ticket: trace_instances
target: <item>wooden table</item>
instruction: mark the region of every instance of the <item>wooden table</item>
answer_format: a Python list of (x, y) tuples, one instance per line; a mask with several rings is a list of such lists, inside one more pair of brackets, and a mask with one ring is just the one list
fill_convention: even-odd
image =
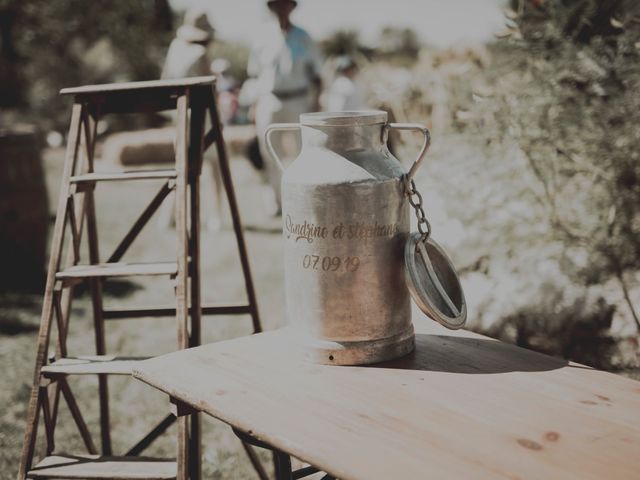
[(341, 479), (481, 479), (488, 478), (531, 479), (640, 479), (640, 382), (567, 362), (463, 331), (451, 332), (430, 321), (420, 320), (416, 321), (417, 351), (403, 359), (369, 367), (345, 367), (313, 365), (298, 359), (287, 331), (276, 331), (176, 352), (141, 363), (133, 375), (170, 396)]

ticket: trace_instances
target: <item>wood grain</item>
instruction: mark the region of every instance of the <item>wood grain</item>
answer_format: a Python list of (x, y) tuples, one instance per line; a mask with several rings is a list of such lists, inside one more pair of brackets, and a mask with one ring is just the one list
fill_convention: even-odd
[(343, 367), (315, 365), (303, 362), (286, 330), (199, 347), (139, 363), (133, 375), (172, 396), (230, 424), (341, 479), (440, 478), (577, 478), (640, 478), (640, 383), (526, 350), (464, 331), (452, 332), (424, 319), (416, 322), (416, 351), (403, 359), (368, 367)]
[(95, 455), (74, 456), (64, 455), (54, 455), (43, 459), (34, 469), (29, 472), (28, 478), (41, 479), (83, 479), (87, 478), (117, 480), (171, 480), (176, 478), (176, 463), (172, 461), (141, 457), (102, 457)]
[(69, 180), (74, 170), (78, 154), (81, 123), (82, 105), (76, 102), (73, 106), (64, 166), (62, 177), (62, 187), (59, 197), (55, 224), (52, 235), (52, 247), (50, 255), (41, 320), (38, 337), (33, 386), (29, 400), (24, 440), (18, 475), (19, 478), (24, 478), (26, 471), (30, 468), (34, 452), (41, 404), (40, 387), (40, 367), (46, 363), (50, 333), (50, 329), (54, 306), (53, 300), (55, 283), (55, 274), (60, 265), (63, 245), (64, 229), (67, 218), (67, 200), (69, 193)]
[[(195, 77), (135, 82), (128, 82), (93, 85), (88, 85), (77, 87), (65, 88), (60, 91), (60, 95), (76, 95), (94, 93), (125, 92), (134, 92), (139, 90), (160, 89), (184, 89), (184, 87), (206, 86), (215, 83), (215, 76), (202, 76), (200, 77)], [(156, 95), (162, 95), (158, 92), (152, 92)]]
[[(178, 349), (185, 349), (189, 347), (189, 336), (188, 329), (189, 323), (188, 300), (188, 250), (187, 207), (188, 155), (188, 121), (189, 97), (186, 93), (177, 98), (177, 121), (175, 146), (177, 179), (176, 185), (175, 208), (176, 230), (178, 238), (177, 245), (177, 275), (175, 288), (176, 302), (176, 318)], [(189, 476), (189, 420), (186, 416), (177, 419), (178, 429), (177, 462), (177, 480), (187, 480)]]
[(92, 265), (77, 265), (69, 268), (56, 274), (56, 278), (61, 280), (65, 279), (106, 277), (156, 275), (175, 275), (178, 270), (177, 264), (173, 262), (143, 263), (130, 263), (120, 262), (118, 263), (108, 263)]
[(110, 181), (152, 180), (161, 179), (175, 179), (177, 175), (176, 170), (167, 169), (162, 170), (147, 170), (116, 172), (94, 172), (82, 175), (74, 176), (70, 178), (71, 183), (90, 183)]
[(136, 363), (145, 360), (145, 357), (119, 357), (112, 355), (97, 355), (93, 356), (85, 356), (62, 358), (50, 364), (43, 366), (41, 370), (42, 374), (46, 376), (65, 375), (91, 375), (98, 374), (121, 375), (130, 375)]
[(251, 315), (253, 327), (253, 333), (263, 332), (259, 314), (256, 297), (242, 224), (227, 154), (226, 146), (223, 136), (222, 126), (215, 98), (215, 91), (210, 88), (205, 98), (208, 105), (208, 111), (214, 135), (219, 166), (226, 195), (231, 215), (236, 241), (243, 273), (248, 303), (251, 310)]

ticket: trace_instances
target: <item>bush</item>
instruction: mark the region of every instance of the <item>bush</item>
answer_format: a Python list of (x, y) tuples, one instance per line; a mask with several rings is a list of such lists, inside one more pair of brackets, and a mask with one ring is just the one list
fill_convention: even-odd
[(22, 108), (41, 128), (64, 130), (68, 121), (68, 100), (59, 98), (58, 93), (61, 88), (92, 83), (158, 79), (166, 50), (173, 35), (172, 15), (166, 0), (143, 0), (132, 2), (125, 0), (115, 0), (105, 4), (67, 0), (45, 1), (0, 0), (0, 28), (2, 32), (1, 55), (4, 66), (0, 73), (0, 77), (14, 79), (10, 84), (2, 84), (2, 99), (15, 99), (14, 106)]
[(537, 0), (514, 2), (515, 11), (511, 12), (507, 31), (494, 49), (497, 57), (510, 59), (495, 67), (484, 96), (489, 98), (473, 106), (475, 126), (496, 140), (516, 141), (525, 157), (529, 168), (539, 183), (538, 201), (545, 209), (554, 237), (564, 245), (562, 270), (584, 286), (604, 284), (613, 279), (618, 283), (639, 332), (640, 322), (630, 294), (635, 274), (640, 268), (640, 100), (640, 4), (630, 0), (567, 0), (554, 2)]

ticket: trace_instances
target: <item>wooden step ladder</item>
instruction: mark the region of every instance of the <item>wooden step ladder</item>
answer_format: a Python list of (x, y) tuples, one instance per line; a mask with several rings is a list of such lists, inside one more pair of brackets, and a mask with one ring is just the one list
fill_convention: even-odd
[[(251, 316), (254, 333), (262, 331), (259, 317), (241, 223), (215, 99), (213, 77), (195, 77), (186, 79), (87, 86), (62, 90), (60, 94), (73, 95), (74, 99), (60, 194), (55, 224), (38, 341), (34, 382), (28, 408), (25, 437), (18, 478), (181, 479), (201, 479), (201, 437), (200, 419), (198, 413), (178, 418), (170, 415), (122, 456), (114, 456), (111, 443), (107, 375), (131, 375), (132, 367), (143, 358), (121, 357), (106, 354), (105, 319), (176, 316), (178, 350), (201, 344), (201, 315), (247, 314)], [(214, 143), (231, 214), (247, 295), (247, 304), (202, 306), (200, 288), (199, 179), (204, 151)], [(104, 115), (118, 113), (154, 112), (177, 109), (175, 149), (175, 169), (113, 173), (94, 172), (94, 156), (98, 121)], [(164, 184), (105, 263), (100, 261), (94, 192), (100, 182), (161, 180)], [(177, 244), (177, 254), (174, 261), (155, 263), (125, 263), (122, 257), (165, 198), (175, 189), (176, 195), (175, 205)], [(165, 276), (175, 281), (175, 305), (105, 310), (102, 298), (102, 288), (105, 278), (132, 276)], [(96, 349), (95, 356), (71, 356), (67, 350), (67, 338), (74, 287), (82, 282), (88, 284), (92, 299)], [(101, 455), (95, 445), (67, 380), (69, 375), (97, 375), (99, 380)], [(55, 454), (55, 430), (61, 393), (67, 404), (87, 450), (87, 455)], [(176, 420), (178, 424), (177, 460), (147, 458), (138, 456)], [(33, 466), (39, 419), (42, 412), (46, 444), (46, 457)], [(81, 263), (81, 239), (86, 222), (89, 255), (87, 263)], [(267, 478), (254, 452), (244, 444), (249, 457), (261, 478)], [(55, 355), (48, 356), (52, 339), (55, 344)], [(204, 133), (208, 115), (212, 128)], [(51, 337), (55, 319), (56, 337)]]

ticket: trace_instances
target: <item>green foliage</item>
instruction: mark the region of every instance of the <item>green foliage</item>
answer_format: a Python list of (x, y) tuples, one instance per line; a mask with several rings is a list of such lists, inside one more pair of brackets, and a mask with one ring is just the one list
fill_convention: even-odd
[(142, 80), (158, 78), (165, 53), (173, 33), (171, 12), (165, 0), (115, 0), (108, 2), (81, 2), (70, 0), (34, 0), (26, 2), (19, 0), (0, 0), (0, 18), (10, 19), (2, 25), (2, 46), (3, 60), (10, 56), (11, 72), (21, 82), (14, 82), (12, 91), (3, 91), (3, 96), (9, 95), (21, 101), (22, 106), (42, 128), (64, 129), (68, 119), (68, 102), (58, 97), (58, 91), (64, 87), (84, 84), (131, 80)]
[(343, 55), (356, 55), (363, 52), (365, 49), (361, 43), (359, 35), (357, 31), (349, 30), (338, 30), (321, 42), (321, 49), (326, 57), (335, 57)]
[(385, 27), (382, 31), (380, 37), (380, 50), (383, 55), (390, 56), (399, 57), (406, 60), (413, 61), (417, 60), (421, 46), (416, 32), (408, 28)]
[(490, 327), (487, 333), (493, 337), (514, 343), (522, 347), (561, 357), (589, 365), (599, 369), (614, 370), (624, 367), (615, 340), (609, 335), (615, 308), (600, 297), (594, 300), (580, 297), (565, 305), (562, 291), (558, 290), (556, 284), (543, 284), (539, 293), (541, 301), (519, 308)]
[(516, 11), (511, 14), (509, 34), (497, 45), (500, 56), (511, 60), (497, 68), (490, 102), (482, 102), (476, 112), (482, 121), (479, 127), (496, 137), (516, 141), (527, 158), (528, 164), (541, 186), (539, 200), (546, 209), (555, 235), (566, 246), (563, 270), (585, 285), (606, 283), (610, 279), (616, 279), (620, 284), (640, 331), (640, 323), (629, 298), (628, 273), (640, 270), (640, 97), (637, 93), (640, 86), (640, 4), (630, 0), (608, 0), (540, 1), (515, 1)]
[(377, 48), (373, 49), (362, 44), (358, 31), (350, 30), (338, 30), (321, 42), (321, 48), (325, 56), (329, 58), (347, 55), (356, 58), (378, 59), (387, 60), (399, 65), (408, 66), (414, 64), (418, 57), (421, 47), (416, 31), (410, 29), (386, 27), (381, 32)]

